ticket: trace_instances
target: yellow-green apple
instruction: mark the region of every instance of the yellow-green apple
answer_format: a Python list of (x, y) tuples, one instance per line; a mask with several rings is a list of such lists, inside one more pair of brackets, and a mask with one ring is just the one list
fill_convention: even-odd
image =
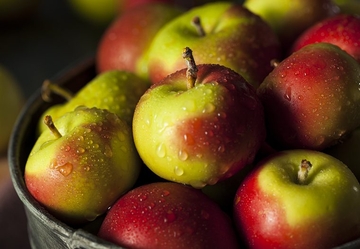
[(234, 227), (229, 217), (210, 199), (199, 190), (180, 184), (172, 182), (157, 182), (149, 184), (143, 185), (130, 191), (120, 198), (111, 208), (105, 217), (98, 233), (99, 237), (117, 244), (126, 248), (145, 248), (149, 249), (188, 248), (228, 248), (234, 249), (239, 247)]
[(49, 129), (43, 132), (37, 140), (27, 160), (24, 175), (27, 188), (33, 197), (57, 218), (67, 223), (76, 225), (90, 221), (107, 211), (108, 207), (114, 203), (118, 198), (132, 187), (137, 179), (140, 170), (141, 162), (134, 146), (130, 126), (113, 113), (104, 109), (79, 107), (73, 111), (65, 114), (53, 122), (50, 116), (46, 116), (44, 121), (48, 125)]
[(96, 61), (97, 70), (99, 73), (114, 69), (130, 71), (145, 79), (148, 79), (148, 51), (151, 43), (155, 35), (161, 27), (180, 14), (184, 11), (181, 7), (163, 3), (148, 3), (135, 8), (130, 9), (119, 15), (105, 31), (100, 40), (97, 50)]
[(24, 103), (24, 99), (22, 91), (17, 81), (10, 71), (4, 66), (0, 65), (0, 121), (1, 125), (0, 132), (0, 155), (6, 152), (12, 129), (18, 115), (19, 114)]
[(251, 84), (256, 87), (260, 84), (265, 77), (272, 69), (269, 61), (280, 58), (280, 46), (278, 38), (268, 24), (259, 17), (246, 9), (242, 5), (230, 2), (217, 2), (202, 5), (191, 9), (177, 17), (161, 28), (154, 38), (149, 51), (148, 69), (150, 78), (153, 83), (161, 80), (169, 74), (183, 68), (183, 62), (178, 55), (178, 51), (185, 47), (191, 47), (199, 64), (220, 64), (230, 68), (240, 74)]
[(353, 131), (345, 138), (336, 145), (329, 148), (324, 151), (325, 152), (335, 157), (343, 162), (343, 163), (347, 165), (357, 178), (360, 182), (360, 159), (358, 155), (358, 154), (360, 150), (360, 128), (358, 128)]
[(339, 8), (330, 0), (277, 0), (273, 1), (263, 0), (244, 0), (244, 6), (254, 13), (255, 13), (262, 17), (273, 29), (279, 37), (284, 51), (285, 53), (291, 46), (291, 45), (298, 35), (300, 35), (304, 30), (321, 20), (339, 13)]
[(173, 73), (160, 82), (153, 84), (141, 98), (135, 109), (133, 123), (133, 134), (136, 147), (145, 164), (156, 174), (165, 179), (190, 185), (200, 188), (208, 184), (214, 184), (220, 180), (228, 178), (253, 161), (258, 150), (265, 138), (265, 129), (263, 107), (256, 94), (254, 87), (245, 81), (243, 77), (234, 71), (224, 66), (216, 64), (201, 64), (196, 67), (190, 48), (184, 48), (184, 57), (188, 63), (188, 68), (184, 68)]
[(43, 122), (44, 117), (47, 115), (51, 115), (54, 121), (67, 112), (72, 111), (79, 106), (96, 107), (102, 109), (106, 109), (116, 114), (124, 121), (131, 125), (134, 110), (136, 105), (143, 93), (147, 90), (150, 85), (150, 83), (130, 72), (121, 70), (111, 70), (106, 72), (100, 73), (94, 78), (86, 84), (75, 94), (70, 93), (59, 86), (49, 81), (45, 81), (42, 87), (42, 95), (45, 101), (51, 101), (53, 92), (59, 94), (68, 99), (65, 103), (56, 104), (45, 110), (39, 121), (38, 129), (40, 133), (48, 128)]
[(360, 63), (360, 48), (359, 44), (360, 38), (360, 17), (356, 15), (344, 15), (338, 15), (323, 20), (310, 27), (301, 34), (295, 41), (290, 52), (291, 53), (298, 50), (303, 47), (309, 44), (321, 42), (325, 42), (330, 43), (336, 45), (347, 52), (355, 58)]
[(327, 43), (314, 43), (306, 46), (291, 55), (279, 63), (259, 87), (257, 93), (264, 105), (269, 141), (278, 148), (303, 148), (321, 150), (335, 144), (344, 136), (360, 125), (360, 93), (359, 89), (360, 75), (359, 63), (351, 56), (337, 46)]
[(69, 6), (74, 12), (76, 14), (81, 18), (86, 21), (94, 25), (101, 26), (106, 26), (120, 13), (120, 9), (122, 9), (122, 4), (123, 0), (103, 0), (99, 1), (93, 0), (67, 0)]
[(331, 248), (360, 237), (360, 187), (359, 183), (353, 174), (345, 164), (330, 155), (318, 151), (308, 150), (287, 150), (276, 153), (260, 162), (254, 171), (250, 173), (239, 187), (234, 200), (234, 217), (239, 233), (247, 243), (249, 248), (283, 248), (302, 249), (315, 248), (319, 249)]

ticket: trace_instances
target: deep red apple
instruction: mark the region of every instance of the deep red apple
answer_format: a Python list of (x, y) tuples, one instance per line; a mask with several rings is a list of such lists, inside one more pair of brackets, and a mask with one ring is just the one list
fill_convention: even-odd
[(180, 7), (174, 5), (157, 3), (149, 3), (126, 11), (116, 19), (114, 21), (107, 29), (101, 38), (100, 42), (97, 49), (96, 61), (97, 71), (100, 72), (108, 71), (113, 69), (126, 70), (133, 72), (145, 79), (148, 78), (147, 56), (148, 50), (153, 38), (160, 28), (183, 11)]
[(218, 206), (199, 190), (181, 184), (169, 182), (157, 182), (138, 187), (132, 190), (119, 199), (112, 207), (108, 213), (98, 233), (99, 237), (124, 247), (129, 248), (145, 248), (150, 249), (154, 248), (159, 249), (163, 248), (167, 249), (172, 248), (224, 248), (228, 249), (239, 248), (234, 228), (230, 219)]
[(359, 89), (360, 75), (359, 63), (350, 55), (336, 46), (328, 43), (314, 43), (306, 46), (291, 55), (279, 63), (265, 79), (258, 89), (257, 93), (264, 105), (269, 141), (278, 148), (303, 148), (321, 150), (337, 143), (340, 139), (360, 125), (360, 93)]
[(338, 46), (353, 56), (356, 60), (360, 62), (360, 17), (356, 15), (344, 14), (325, 19), (312, 26), (308, 29), (301, 35), (297, 39), (294, 44), (292, 48), (291, 53), (298, 50), (303, 47), (309, 44), (321, 42), (327, 42)]

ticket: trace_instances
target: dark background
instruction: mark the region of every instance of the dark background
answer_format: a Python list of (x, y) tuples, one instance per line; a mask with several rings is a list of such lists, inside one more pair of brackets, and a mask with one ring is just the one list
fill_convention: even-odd
[(100, 38), (106, 26), (97, 26), (80, 18), (69, 6), (67, 0), (50, 0), (52, 1), (41, 0), (36, 11), (31, 17), (20, 23), (5, 26), (0, 28), (0, 64), (4, 65), (15, 77), (21, 86), (26, 97), (29, 97), (34, 91), (40, 87), (43, 81), (47, 78), (51, 78), (63, 69), (86, 57), (94, 55)]
[[(69, 6), (67, 0), (41, 0), (36, 10), (31, 17), (21, 22), (3, 25), (0, 26), (0, 64), (9, 70), (18, 82), (26, 100), (40, 88), (43, 81), (48, 78), (52, 78), (62, 71), (87, 58), (94, 56), (98, 42), (106, 26), (97, 26), (80, 18)], [(27, 235), (27, 224), (23, 206), (16, 194), (9, 178), (0, 184), (0, 248), (5, 249), (26, 249), (30, 248)]]

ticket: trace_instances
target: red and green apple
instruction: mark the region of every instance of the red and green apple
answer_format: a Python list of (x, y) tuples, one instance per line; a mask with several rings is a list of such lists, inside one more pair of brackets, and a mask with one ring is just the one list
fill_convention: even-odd
[(346, 165), (337, 159), (327, 154), (318, 151), (308, 150), (285, 150), (272, 155), (257, 164), (255, 169), (249, 174), (238, 188), (234, 202), (234, 217), (239, 233), (250, 248), (281, 248), (304, 249), (313, 248), (322, 249), (335, 247), (360, 237), (360, 185), (356, 178)]

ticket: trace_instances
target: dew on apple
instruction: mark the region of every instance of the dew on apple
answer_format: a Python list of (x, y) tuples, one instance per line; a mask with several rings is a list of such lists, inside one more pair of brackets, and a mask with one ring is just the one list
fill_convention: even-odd
[(175, 166), (174, 168), (174, 172), (176, 174), (174, 175), (181, 176), (184, 174), (184, 170), (180, 167), (179, 166)]
[(77, 154), (83, 154), (85, 151), (85, 149), (81, 147), (78, 147), (76, 151)]
[(55, 166), (55, 169), (59, 171), (59, 174), (60, 172), (63, 176), (67, 176), (71, 174), (73, 170), (73, 165), (70, 163), (66, 163), (63, 165), (59, 166)]
[(188, 153), (184, 150), (179, 150), (178, 155), (179, 159), (182, 161), (186, 161), (188, 158)]
[(212, 103), (207, 103), (204, 108), (202, 112), (203, 113), (212, 113), (216, 108), (216, 106)]
[(161, 159), (162, 158), (166, 156), (166, 148), (164, 144), (162, 143), (161, 143), (157, 146), (156, 151), (157, 157), (158, 155)]
[(113, 156), (113, 152), (110, 146), (109, 145), (105, 145), (104, 154), (106, 157), (112, 157)]
[(291, 92), (291, 87), (287, 87), (284, 94), (284, 98), (289, 101), (291, 101), (292, 98), (291, 95), (292, 90)]

